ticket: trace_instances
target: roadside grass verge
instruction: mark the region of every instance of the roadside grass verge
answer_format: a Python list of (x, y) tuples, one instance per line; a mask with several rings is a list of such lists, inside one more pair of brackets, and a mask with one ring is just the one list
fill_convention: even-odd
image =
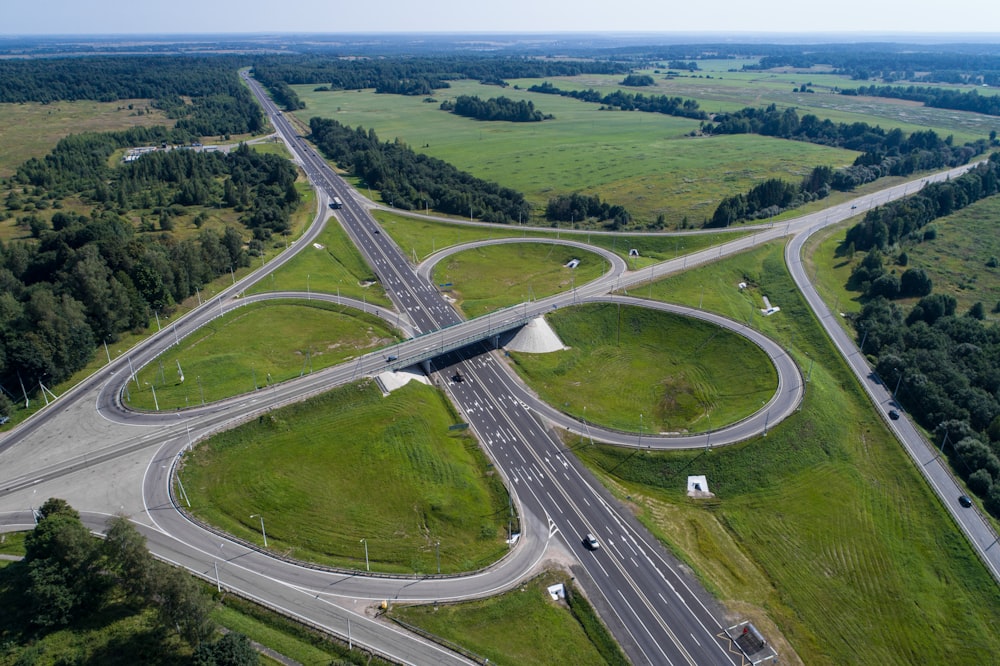
[(306, 666), (326, 666), (330, 664), (357, 664), (361, 666), (388, 666), (388, 662), (361, 650), (349, 650), (346, 644), (254, 603), (235, 596), (223, 595), (211, 616), (221, 625), (238, 632), (286, 657)]
[[(754, 323), (790, 346), (805, 374), (813, 368), (802, 409), (763, 436), (731, 447), (702, 451), (639, 454), (603, 446), (590, 447), (583, 438), (572, 437), (583, 460), (618, 493), (630, 500), (641, 519), (695, 570), (702, 580), (736, 614), (771, 624), (805, 664), (863, 663), (868, 664), (942, 663), (977, 664), (1000, 648), (1000, 603), (995, 584), (913, 464), (879, 418), (796, 291), (782, 260), (783, 245), (774, 243), (655, 284), (654, 295), (696, 307), (702, 297), (706, 308), (737, 318), (745, 309), (734, 283), (747, 276), (782, 309), (780, 313)], [(695, 502), (685, 496), (686, 475), (705, 474), (715, 499)]]
[(365, 569), (365, 538), (372, 570), (396, 573), (436, 573), (438, 541), (442, 573), (473, 570), (498, 560), (508, 549), (503, 539), (508, 523), (507, 492), (473, 438), (447, 429), (459, 419), (439, 391), (414, 381), (384, 397), (373, 380), (366, 380), (281, 409), (206, 440), (185, 456), (181, 476), (195, 516), (241, 538), (261, 545), (260, 523), (251, 514), (263, 515), (270, 550), (293, 558), (353, 569)]
[(289, 262), (249, 289), (247, 293), (258, 293), (291, 290), (320, 292), (345, 296), (385, 306), (392, 306), (381, 284), (352, 243), (336, 218), (331, 216), (313, 245), (303, 249)]
[[(543, 223), (541, 216), (550, 196), (579, 192), (625, 206), (641, 224), (651, 224), (661, 213), (669, 226), (679, 226), (686, 219), (694, 227), (711, 216), (720, 201), (767, 178), (782, 177), (796, 183), (816, 165), (842, 166), (852, 163), (857, 153), (810, 144), (754, 135), (692, 137), (700, 121), (657, 114), (601, 111), (597, 104), (510, 88), (504, 90), (504, 96), (532, 101), (537, 107), (557, 119), (538, 123), (484, 123), (442, 112), (438, 102), (462, 95), (496, 96), (496, 88), (469, 81), (453, 81), (449, 89), (434, 92), (435, 103), (425, 103), (424, 98), (376, 94), (372, 91), (315, 92), (312, 85), (293, 86), (308, 108), (295, 114), (302, 118), (317, 116), (332, 118), (344, 124), (374, 129), (382, 140), (401, 139), (418, 151), (445, 160), (460, 169), (524, 193), (537, 210), (535, 223)], [(542, 82), (521, 80), (522, 87)]]
[(257, 390), (262, 390), (274, 384), (337, 364), (397, 341), (399, 337), (379, 318), (353, 309), (319, 301), (284, 300), (275, 302), (253, 303), (229, 312), (197, 330), (137, 372), (136, 378), (126, 390), (126, 403), (133, 408), (169, 410), (190, 407)]
[[(614, 234), (568, 233), (563, 230), (511, 225), (473, 226), (427, 220), (378, 210), (372, 213), (382, 226), (410, 258), (416, 257), (419, 261), (442, 249), (480, 240), (507, 238), (553, 238), (586, 243), (609, 250), (629, 261), (632, 268), (639, 268), (665, 260), (688, 254), (725, 242), (741, 238), (750, 232), (740, 230), (724, 232), (684, 235), (636, 235), (625, 232)], [(640, 257), (629, 257), (630, 249), (637, 249)]]
[[(457, 300), (456, 304), (470, 318), (533, 299), (543, 298), (556, 293), (568, 291), (598, 278), (608, 270), (609, 265), (602, 257), (579, 249), (556, 244), (513, 243), (502, 245), (481, 247), (453, 254), (437, 265), (433, 273), (434, 282), (439, 285), (451, 284), (452, 286), (440, 288)], [(580, 263), (573, 269), (565, 265), (576, 258)]]
[(587, 422), (629, 432), (662, 433), (702, 432), (727, 425), (755, 412), (772, 397), (777, 387), (777, 374), (765, 353), (747, 339), (698, 320), (636, 307), (599, 304), (565, 308), (549, 313), (546, 319), (569, 349), (545, 354), (509, 352), (516, 370), (542, 399), (561, 410)]
[[(561, 572), (550, 571), (523, 583), (516, 589), (485, 599), (452, 604), (411, 606), (393, 605), (389, 612), (390, 616), (459, 645), (493, 663), (503, 665), (542, 664), (574, 666), (579, 665), (628, 664), (623, 654), (586, 600), (569, 581), (570, 575)], [(564, 582), (568, 592), (566, 601), (552, 601), (547, 591), (547, 586)]]

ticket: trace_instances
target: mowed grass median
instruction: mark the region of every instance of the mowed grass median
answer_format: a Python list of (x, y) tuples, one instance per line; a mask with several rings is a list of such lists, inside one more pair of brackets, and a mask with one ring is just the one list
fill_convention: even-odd
[(758, 411), (774, 394), (777, 387), (777, 373), (764, 351), (745, 338), (702, 321), (639, 307), (604, 304), (567, 308), (552, 312), (545, 318), (569, 349), (545, 354), (510, 352), (516, 370), (540, 397), (562, 411), (592, 423), (619, 430), (649, 434), (699, 432), (720, 428)]
[[(755, 319), (755, 325), (786, 344), (810, 380), (801, 410), (762, 436), (738, 445), (705, 451), (639, 454), (605, 446), (590, 447), (584, 437), (572, 439), (584, 461), (617, 493), (628, 497), (642, 520), (695, 570), (701, 579), (736, 614), (754, 619), (777, 648), (783, 663), (828, 664), (984, 664), (1000, 651), (1000, 599), (996, 585), (905, 452), (881, 421), (798, 293), (783, 263), (783, 245), (774, 243), (654, 284), (653, 296), (687, 305), (699, 305), (735, 318), (745, 311), (747, 298), (764, 294), (783, 309), (772, 317)], [(697, 502), (685, 496), (687, 475), (704, 473), (716, 498)], [(734, 289), (740, 279), (750, 282), (749, 295)]]
[[(541, 298), (581, 286), (603, 275), (609, 268), (608, 262), (601, 256), (572, 247), (558, 244), (526, 243), (514, 243), (488, 246), (471, 249), (448, 256), (435, 266), (432, 279), (444, 290), (455, 299), (456, 305), (469, 317), (475, 317), (529, 300)], [(575, 258), (579, 263), (574, 269), (567, 266)]]
[(364, 571), (366, 539), (371, 570), (398, 573), (437, 573), (438, 542), (442, 573), (473, 570), (493, 562), (506, 552), (505, 534), (509, 516), (507, 492), (468, 431), (449, 431), (458, 418), (439, 390), (414, 381), (384, 397), (374, 381), (366, 380), (273, 412), (202, 442), (186, 455), (179, 473), (195, 516), (244, 539), (262, 544), (258, 514), (264, 517), (269, 549), (293, 558)]
[(399, 337), (380, 318), (354, 309), (314, 300), (281, 300), (248, 304), (214, 320), (182, 339), (151, 363), (142, 368), (126, 389), (126, 401), (132, 408), (169, 410), (190, 407), (253, 391), (346, 361), (397, 341)]

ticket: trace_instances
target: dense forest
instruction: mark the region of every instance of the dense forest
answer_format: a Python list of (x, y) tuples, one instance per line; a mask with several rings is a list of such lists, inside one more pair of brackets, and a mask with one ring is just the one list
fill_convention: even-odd
[(458, 115), (484, 121), (533, 122), (554, 119), (553, 115), (544, 113), (536, 109), (533, 102), (521, 100), (516, 101), (504, 96), (483, 100), (476, 96), (461, 95), (453, 102), (447, 100), (441, 103), (440, 108)]
[(430, 207), (448, 214), (475, 217), (488, 222), (509, 223), (530, 217), (530, 207), (521, 193), (474, 177), (441, 160), (417, 153), (401, 142), (380, 142), (374, 130), (352, 129), (329, 119), (311, 118), (311, 138), (324, 153), (340, 167), (363, 179), (366, 186), (379, 190), (383, 199), (395, 207), (408, 210)]
[(707, 226), (723, 227), (741, 220), (766, 218), (828, 194), (830, 190), (849, 191), (858, 186), (885, 176), (907, 176), (915, 172), (963, 165), (989, 148), (986, 139), (955, 147), (950, 137), (942, 139), (932, 130), (916, 131), (906, 136), (898, 127), (888, 131), (862, 122), (836, 124), (828, 119), (820, 121), (815, 115), (807, 114), (800, 119), (794, 107), (779, 110), (773, 104), (765, 108), (748, 107), (733, 113), (716, 115), (714, 124), (705, 124), (702, 131), (711, 134), (753, 133), (838, 147), (862, 152), (850, 167), (835, 170), (824, 166), (817, 167), (797, 186), (774, 178), (756, 186), (747, 193), (728, 197), (719, 204)]
[[(898, 277), (894, 267), (885, 265), (891, 250), (897, 266), (906, 266), (906, 244), (934, 241), (936, 234), (928, 223), (983, 198), (1000, 194), (1000, 156), (992, 155), (989, 161), (957, 179), (928, 185), (914, 195), (867, 212), (865, 220), (848, 230), (842, 250), (848, 256), (856, 250), (868, 250), (864, 258), (853, 270), (849, 287), (864, 292), (865, 306), (854, 322), (859, 347), (871, 358), (878, 373), (917, 422), (935, 434), (937, 443), (952, 460), (953, 467), (967, 482), (971, 491), (983, 498), (988, 511), (1000, 518), (1000, 327), (985, 322), (986, 308), (980, 301), (964, 314), (957, 313), (955, 297), (934, 293), (931, 280), (921, 268), (908, 268)], [(907, 313), (892, 299), (921, 297)]]
[(960, 110), (996, 116), (1000, 116), (1000, 96), (992, 95), (980, 95), (976, 88), (965, 92), (932, 87), (912, 86), (879, 86), (873, 85), (840, 90), (841, 94), (854, 96), (861, 95), (874, 96), (922, 102), (925, 106), (939, 108)]
[(12, 103), (87, 100), (106, 102), (128, 99), (149, 99), (151, 106), (164, 110), (168, 117), (177, 119), (176, 127), (190, 138), (203, 136), (256, 133), (264, 127), (265, 122), (259, 107), (236, 73), (240, 61), (230, 57), (135, 57), (65, 58), (26, 60), (0, 60), (0, 102)]
[[(232, 631), (219, 638), (217, 624), (210, 618), (213, 602), (189, 573), (154, 559), (146, 547), (145, 539), (123, 515), (108, 519), (106, 539), (95, 539), (74, 509), (63, 500), (49, 499), (36, 512), (37, 524), (25, 538), (25, 558), (0, 570), (0, 599), (5, 610), (0, 632), (5, 637), (4, 656), (10, 663), (35, 664), (40, 652), (33, 644), (37, 638), (75, 626), (87, 625), (90, 630), (123, 617), (141, 615), (145, 609), (156, 609), (148, 634), (133, 647), (128, 640), (117, 646), (120, 651), (135, 650), (135, 661), (150, 660), (150, 652), (200, 666), (222, 665), (251, 666), (260, 662), (247, 636)], [(45, 656), (54, 663), (80, 663), (70, 655), (49, 654)], [(179, 646), (173, 637), (178, 636), (187, 647)]]
[(601, 104), (610, 109), (656, 113), (702, 120), (709, 119), (708, 114), (699, 109), (698, 103), (694, 100), (662, 95), (647, 95), (617, 91), (605, 95), (592, 89), (580, 91), (560, 89), (547, 82), (529, 87), (530, 92), (559, 95), (589, 102)]
[(627, 72), (627, 67), (621, 63), (580, 59), (567, 60), (539, 59), (503, 56), (451, 56), (396, 58), (340, 58), (317, 55), (260, 57), (254, 61), (254, 76), (273, 92), (278, 83), (295, 84), (318, 84), (331, 90), (373, 89), (378, 93), (413, 95), (430, 95), (435, 90), (449, 87), (449, 80), (467, 79), (503, 86), (512, 78), (537, 78), (586, 74), (615, 74)]
[[(294, 183), (297, 173), (285, 158), (257, 153), (244, 146), (227, 154), (180, 149), (151, 152), (134, 161), (111, 168), (107, 160), (117, 147), (169, 134), (163, 127), (112, 133), (72, 135), (62, 140), (47, 157), (27, 161), (5, 186), (4, 216), (10, 216), (36, 240), (0, 244), (0, 413), (7, 414), (13, 398), (32, 394), (42, 384), (56, 384), (86, 365), (98, 345), (116, 340), (123, 332), (147, 327), (154, 313), (163, 313), (216, 277), (250, 262), (242, 232), (230, 226), (223, 231), (206, 228), (180, 241), (170, 233), (178, 217), (195, 215), (194, 224), (200, 227), (210, 209), (232, 209), (254, 234), (249, 250), (260, 253), (267, 237), (288, 230), (289, 216), (299, 199)], [(69, 201), (83, 203), (89, 214), (74, 212), (80, 205), (66, 206)]]

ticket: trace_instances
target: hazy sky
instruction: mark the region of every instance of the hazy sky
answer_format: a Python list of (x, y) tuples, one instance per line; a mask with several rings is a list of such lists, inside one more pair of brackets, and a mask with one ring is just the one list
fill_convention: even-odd
[(2, 0), (0, 31), (2, 35), (52, 34), (103, 34), (261, 32), (569, 32), (579, 31), (828, 33), (832, 32), (909, 33), (1000, 33), (1000, 3), (996, 0), (972, 0), (955, 4), (922, 0), (841, 0), (833, 2), (811, 2), (807, 0), (727, 0), (690, 1), (678, 0), (505, 0), (498, 2), (463, 0), (166, 0)]

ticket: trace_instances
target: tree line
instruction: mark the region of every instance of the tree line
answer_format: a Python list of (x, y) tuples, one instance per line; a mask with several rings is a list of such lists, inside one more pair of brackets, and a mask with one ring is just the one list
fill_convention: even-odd
[(920, 86), (880, 86), (872, 85), (840, 90), (840, 94), (853, 96), (862, 95), (917, 101), (929, 107), (960, 110), (996, 116), (1000, 116), (1000, 96), (979, 94), (978, 90), (962, 91)]
[(205, 136), (260, 132), (265, 122), (259, 107), (236, 73), (242, 61), (232, 56), (197, 57), (185, 56), (103, 56), (46, 59), (0, 60), (0, 102), (12, 103), (87, 100), (106, 102), (135, 98), (152, 100), (151, 106), (163, 109), (169, 117), (177, 120), (177, 129), (191, 136)]
[(415, 152), (401, 141), (381, 142), (373, 130), (352, 129), (333, 120), (316, 117), (310, 120), (311, 138), (322, 151), (340, 167), (361, 178), (368, 187), (379, 190), (383, 200), (398, 208), (409, 210), (430, 207), (445, 213), (461, 216), (469, 215), (488, 222), (508, 223), (530, 217), (530, 207), (521, 193), (475, 177), (444, 161)]
[(273, 92), (279, 81), (288, 84), (319, 84), (331, 90), (375, 89), (377, 93), (412, 95), (430, 95), (435, 90), (449, 88), (448, 81), (465, 79), (505, 86), (508, 79), (571, 76), (582, 74), (610, 74), (625, 73), (628, 69), (623, 63), (585, 59), (573, 60), (555, 60), (519, 57), (464, 56), (429, 56), (402, 58), (371, 58), (345, 59), (319, 54), (308, 54), (299, 56), (275, 56), (261, 57), (254, 60), (254, 76)]
[(561, 195), (551, 198), (546, 207), (545, 216), (548, 221), (581, 222), (589, 218), (605, 222), (610, 229), (618, 230), (628, 225), (631, 221), (631, 215), (624, 207), (603, 202), (598, 195), (587, 196), (577, 193), (569, 195)]
[[(29, 644), (33, 637), (65, 628), (100, 614), (117, 615), (133, 613), (145, 608), (154, 609), (155, 625), (162, 636), (177, 635), (194, 650), (189, 662), (199, 666), (249, 666), (260, 662), (247, 637), (234, 631), (215, 639), (218, 628), (210, 616), (213, 604), (201, 585), (185, 572), (155, 560), (147, 549), (144, 538), (125, 516), (113, 516), (107, 522), (105, 540), (95, 539), (81, 521), (79, 513), (63, 500), (50, 498), (36, 511), (37, 525), (25, 538), (25, 557), (0, 571), (0, 582), (5, 609), (4, 634), (18, 641), (9, 640), (8, 647)], [(163, 638), (159, 650), (171, 650)], [(23, 650), (22, 658), (30, 657), (28, 650)]]
[[(971, 491), (982, 497), (987, 511), (1000, 518), (1000, 326), (985, 322), (986, 308), (980, 301), (963, 314), (957, 313), (955, 297), (934, 292), (930, 277), (921, 268), (908, 268), (899, 276), (885, 266), (889, 250), (915, 242), (932, 241), (936, 236), (928, 222), (983, 198), (1000, 193), (1000, 158), (994, 153), (987, 162), (954, 180), (928, 185), (913, 196), (869, 211), (864, 221), (849, 229), (843, 244), (849, 256), (856, 248), (868, 250), (864, 258), (853, 270), (849, 287), (864, 291), (866, 303), (853, 322), (860, 350), (873, 359), (876, 372), (918, 423), (935, 434), (935, 444), (948, 455), (956, 472), (967, 482)], [(921, 298), (907, 313), (892, 299), (917, 296)], [(898, 253), (894, 263), (904, 267), (908, 262), (905, 251)]]
[(461, 95), (454, 102), (446, 100), (440, 104), (440, 109), (462, 116), (485, 121), (532, 122), (554, 119), (555, 116), (538, 111), (531, 100), (513, 100), (504, 96), (483, 100), (476, 96)]
[(629, 93), (620, 91), (604, 94), (592, 89), (580, 91), (560, 89), (547, 82), (529, 87), (528, 91), (570, 97), (582, 101), (601, 104), (610, 109), (656, 113), (702, 120), (709, 119), (708, 114), (700, 109), (696, 100), (660, 95), (644, 95), (640, 93)]
[(942, 139), (932, 130), (916, 131), (906, 136), (899, 128), (887, 130), (861, 122), (837, 123), (808, 114), (800, 119), (794, 108), (779, 110), (773, 104), (765, 108), (748, 107), (733, 113), (716, 115), (714, 122), (703, 125), (703, 132), (710, 134), (752, 133), (839, 147), (862, 152), (850, 167), (835, 170), (826, 166), (817, 166), (797, 185), (778, 179), (770, 179), (753, 187), (749, 192), (728, 197), (721, 202), (705, 225), (711, 227), (723, 227), (741, 220), (766, 218), (816, 199), (826, 197), (831, 190), (846, 191), (885, 176), (906, 176), (916, 172), (962, 165), (986, 151), (989, 146), (984, 139), (955, 147), (950, 136)]
[(780, 67), (791, 67), (806, 69), (819, 65), (831, 66), (835, 74), (846, 75), (857, 80), (877, 79), (888, 82), (904, 80), (922, 82), (987, 84), (993, 86), (1000, 85), (1000, 55), (994, 45), (974, 44), (951, 44), (939, 47), (927, 44), (901, 44), (874, 44), (863, 46), (855, 44), (837, 44), (800, 46), (792, 45), (768, 45), (757, 50), (756, 54), (767, 53), (756, 64), (744, 65), (744, 70), (764, 70)]
[[(99, 345), (117, 340), (123, 332), (147, 328), (154, 313), (169, 313), (172, 307), (218, 276), (250, 263), (247, 244), (238, 228), (229, 227), (222, 231), (206, 228), (180, 241), (171, 232), (176, 218), (186, 216), (200, 227), (211, 208), (230, 208), (240, 213), (240, 221), (254, 232), (249, 251), (259, 253), (270, 234), (288, 231), (290, 214), (299, 200), (294, 166), (278, 156), (258, 154), (244, 145), (228, 154), (185, 150), (158, 151), (126, 164), (108, 167), (108, 156), (129, 139), (164, 135), (164, 129), (74, 135), (64, 138), (44, 160), (29, 159), (5, 185), (3, 216), (15, 216), (16, 224), (31, 233), (33, 241), (0, 242), (0, 414), (9, 414), (12, 402), (34, 395), (42, 384), (55, 385), (86, 365)], [(81, 201), (90, 214), (75, 211)]]

